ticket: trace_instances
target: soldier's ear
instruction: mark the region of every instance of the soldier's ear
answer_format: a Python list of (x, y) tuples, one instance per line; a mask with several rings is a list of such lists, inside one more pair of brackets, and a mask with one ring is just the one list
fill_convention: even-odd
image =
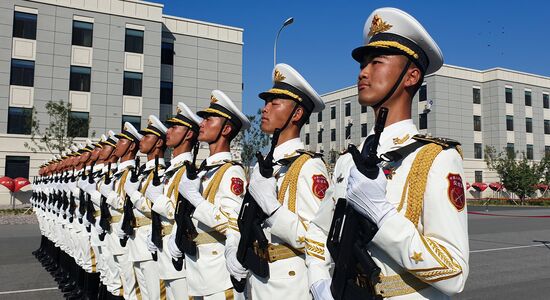
[(292, 117), (292, 122), (299, 122), (302, 118), (305, 112), (303, 107), (302, 106), (298, 106), (295, 111), (293, 116)]
[(412, 63), (407, 72), (407, 75), (404, 84), (406, 88), (411, 87), (412, 87), (418, 84), (421, 79), (422, 81), (422, 73), (420, 69), (413, 63)]
[(163, 146), (165, 141), (162, 138), (158, 137), (156, 142), (155, 143), (155, 147), (158, 148), (162, 147)]
[(222, 131), (222, 135), (225, 137), (231, 136), (232, 133), (234, 129), (232, 125), (231, 127), (231, 124), (227, 123), (224, 126), (224, 127)]

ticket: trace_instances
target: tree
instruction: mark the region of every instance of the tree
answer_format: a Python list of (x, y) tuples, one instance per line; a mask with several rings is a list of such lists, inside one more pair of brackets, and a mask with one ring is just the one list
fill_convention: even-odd
[(544, 166), (543, 165), (526, 158), (524, 152), (521, 159), (516, 159), (516, 154), (512, 151), (506, 151), (496, 154), (494, 147), (488, 146), (485, 149), (485, 160), (489, 168), (497, 172), (503, 184), (507, 190), (515, 194), (520, 198), (520, 202), (523, 203), (526, 198), (534, 194), (536, 190), (535, 185), (539, 183), (540, 181)]
[[(46, 110), (50, 118), (47, 127), (41, 129), (40, 122), (37, 116), (36, 109), (33, 108), (33, 113), (31, 123), (31, 144), (25, 141), (24, 146), (32, 152), (48, 152), (52, 154), (59, 154), (73, 144), (74, 137), (68, 133), (69, 121), (69, 114), (71, 111), (71, 104), (67, 102), (61, 101), (57, 102), (50, 100), (46, 105)], [(81, 124), (81, 122), (77, 121), (78, 124), (71, 124), (72, 127), (79, 128), (88, 127), (90, 121), (88, 120), (88, 124)], [(92, 132), (92, 136), (96, 135)]]
[(265, 147), (269, 145), (270, 139), (268, 135), (261, 131), (261, 110), (258, 111), (256, 115), (247, 115), (251, 125), (248, 129), (242, 132), (238, 135), (235, 142), (241, 145), (241, 157), (243, 165), (246, 167), (252, 166), (255, 163), (256, 159), (255, 155), (258, 151), (262, 151)]

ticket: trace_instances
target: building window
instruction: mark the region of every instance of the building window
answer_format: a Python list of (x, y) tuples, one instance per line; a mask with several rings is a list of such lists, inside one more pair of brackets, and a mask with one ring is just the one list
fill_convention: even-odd
[(309, 145), (310, 141), (310, 135), (311, 134), (307, 133), (305, 135), (305, 144), (308, 145)]
[(477, 159), (481, 159), (482, 157), (482, 144), (480, 143), (474, 143), (474, 158)]
[(426, 101), (427, 99), (427, 85), (425, 84), (421, 86), (419, 92), (419, 102)]
[(322, 112), (319, 112), (318, 115), (318, 122), (322, 122), (322, 118), (323, 120), (322, 116)]
[(33, 109), (29, 108), (9, 107), (8, 114), (8, 123), (7, 134), (31, 134), (32, 116), (32, 110)]
[(75, 91), (90, 92), (91, 76), (91, 68), (87, 67), (83, 67), (71, 66), (70, 81), (70, 90)]
[(174, 49), (174, 45), (173, 43), (169, 43), (163, 42), (161, 45), (161, 64), (172, 65), (173, 65)]
[(480, 88), (476, 87), (474, 87), (473, 90), (473, 103), (476, 104), (480, 104), (481, 102), (481, 93)]
[(336, 108), (335, 106), (331, 106), (330, 111), (331, 117), (330, 115), (331, 120), (337, 119), (336, 118)]
[(5, 176), (9, 177), (13, 179), (20, 177), (29, 179), (29, 173), (30, 157), (26, 156), (6, 156), (5, 169)]
[(527, 106), (531, 106), (532, 104), (532, 102), (531, 91), (525, 91), (524, 98), (525, 96), (525, 105)]
[(483, 181), (483, 171), (475, 171), (475, 182), (482, 183)]
[(20, 38), (35, 40), (36, 38), (37, 19), (37, 15), (33, 14), (26, 13), (20, 12), (15, 12), (14, 16), (13, 31), (13, 37)]
[(534, 158), (534, 154), (533, 145), (528, 144), (526, 148), (526, 155), (527, 159), (532, 159)]
[(125, 43), (125, 52), (139, 53), (143, 53), (143, 48), (144, 32), (140, 30), (130, 29), (126, 28)]
[(93, 23), (78, 21), (74, 20), (73, 23), (72, 41), (72, 45), (87, 47), (92, 47), (93, 37)]
[(549, 156), (550, 154), (550, 146), (545, 146), (545, 150), (544, 154), (545, 152), (545, 156)]
[(68, 122), (67, 135), (73, 137), (88, 137), (89, 121), (89, 112), (78, 112), (70, 111), (68, 118)]
[(173, 102), (173, 84), (170, 82), (161, 81), (160, 86), (160, 103), (163, 104), (172, 104)]
[(508, 153), (512, 153), (512, 155), (515, 151), (514, 147), (514, 143), (507, 143), (506, 148), (506, 150)]
[(332, 128), (334, 129), (331, 129), (331, 141), (334, 141), (332, 142), (336, 141), (336, 129)]
[(345, 116), (347, 117), (351, 116), (351, 104), (352, 103), (348, 102), (346, 103), (345, 104)]
[(526, 118), (526, 132), (528, 133), (532, 133), (532, 118)]
[(367, 111), (367, 106), (365, 106), (361, 105), (361, 113), (366, 113)]
[(508, 87), (506, 87), (505, 90), (505, 97), (506, 103), (513, 103), (513, 92), (512, 88)]
[(550, 108), (550, 95), (548, 94), (543, 94), (543, 108), (547, 108), (546, 109)]
[(481, 116), (473, 116), (474, 127), (474, 131), (481, 131)]
[(506, 125), (507, 131), (512, 131), (514, 130), (513, 117), (514, 116), (508, 115), (506, 117)]
[(366, 123), (362, 123), (364, 124), (361, 124), (361, 137), (366, 137), (368, 134), (367, 128), (367, 124)]
[(34, 61), (20, 60), (16, 59), (12, 59), (11, 68), (10, 84), (13, 85), (24, 86), (28, 86), (32, 87), (34, 84), (34, 65), (35, 65)]
[(319, 130), (318, 133), (317, 143), (322, 143), (322, 134), (323, 130)]
[(419, 129), (427, 129), (428, 126), (427, 125), (428, 122), (427, 117), (427, 113), (422, 113), (420, 114), (419, 115)]
[(122, 116), (121, 131), (124, 127), (124, 124), (127, 122), (131, 123), (135, 128), (141, 128), (141, 117), (139, 116), (134, 116), (124, 115)]
[(123, 94), (125, 95), (132, 96), (137, 96), (141, 97), (142, 95), (142, 75), (141, 73), (129, 72), (124, 72), (123, 90)]
[(544, 134), (550, 134), (550, 120), (544, 120)]

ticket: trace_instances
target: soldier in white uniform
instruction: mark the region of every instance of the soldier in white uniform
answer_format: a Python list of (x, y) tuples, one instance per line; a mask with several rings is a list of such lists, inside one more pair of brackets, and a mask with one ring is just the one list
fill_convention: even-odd
[(171, 165), (164, 173), (161, 184), (157, 186), (151, 185), (146, 192), (148, 199), (154, 203), (152, 209), (160, 215), (161, 226), (160, 231), (162, 239), (161, 248), (151, 240), (152, 232), (148, 240), (149, 251), (157, 254), (157, 260), (159, 276), (162, 281), (161, 296), (167, 299), (188, 299), (188, 287), (184, 262), (181, 265), (181, 270), (176, 270), (170, 254), (170, 234), (177, 230), (175, 222), (176, 208), (178, 204), (178, 195), (179, 183), (185, 172), (187, 164), (193, 161), (192, 149), (197, 143), (199, 124), (202, 120), (183, 103), (179, 101), (176, 115), (165, 122), (169, 125), (166, 134), (166, 146), (172, 148), (172, 154)]
[(139, 146), (140, 152), (147, 155), (147, 161), (144, 172), (139, 179), (132, 183), (129, 177), (124, 186), (128, 196), (133, 205), (133, 210), (135, 218), (134, 234), (130, 238), (128, 242), (129, 259), (133, 264), (142, 299), (160, 299), (161, 282), (159, 276), (158, 267), (147, 247), (148, 239), (153, 225), (160, 222), (156, 213), (151, 210), (152, 206), (152, 202), (145, 196), (146, 191), (151, 185), (154, 174), (155, 164), (155, 158), (159, 156), (158, 175), (162, 176), (165, 168), (164, 157), (166, 146), (165, 141), (167, 128), (160, 121), (156, 116), (151, 115), (148, 119), (148, 126), (140, 131), (143, 136)]
[[(378, 230), (367, 247), (376, 265), (382, 270), (377, 282), (351, 287), (374, 291), (372, 296), (395, 299), (445, 299), (462, 291), (469, 272), (468, 260), (469, 252), (462, 158), (458, 143), (450, 140), (433, 138), (420, 135), (411, 118), (411, 107), (413, 96), (421, 86), (424, 76), (434, 73), (442, 66), (443, 60), (440, 49), (424, 28), (409, 14), (394, 8), (382, 8), (374, 11), (367, 20), (364, 31), (365, 45), (354, 50), (351, 55), (362, 65), (358, 78), (358, 100), (361, 105), (371, 106), (377, 114), (382, 106), (388, 108), (389, 113), (377, 147), (377, 155), (386, 159), (379, 165), (378, 176), (371, 180), (358, 170), (350, 153), (343, 155), (337, 162), (334, 173), (335, 189), (334, 202), (328, 201), (310, 227), (307, 237), (315, 239), (326, 239), (331, 223), (334, 203), (339, 198), (346, 198), (358, 213), (374, 223)], [(330, 255), (325, 255), (322, 259), (309, 255), (308, 261), (312, 291), (316, 299), (332, 299), (330, 288)], [(364, 144), (370, 147), (369, 136)], [(401, 158), (393, 155), (399, 151)], [(361, 160), (360, 155), (355, 154), (355, 158)]]
[(197, 251), (196, 255), (185, 254), (189, 295), (195, 299), (230, 299), (243, 296), (235, 294), (226, 265), (225, 256), (225, 244), (235, 244), (238, 238), (237, 218), (245, 191), (246, 178), (243, 167), (232, 160), (230, 149), (230, 143), (241, 130), (246, 130), (251, 125), (247, 117), (240, 111), (226, 94), (218, 90), (214, 90), (211, 94), (211, 102), (209, 107), (196, 113), (204, 119), (200, 125), (198, 140), (209, 144), (210, 154), (197, 178), (193, 180), (183, 176), (179, 186), (179, 193), (194, 206), (193, 221), (199, 234), (194, 240), (197, 246)]
[(124, 207), (126, 198), (124, 186), (131, 172), (135, 165), (135, 158), (139, 148), (140, 141), (143, 137), (131, 123), (126, 122), (121, 132), (116, 135), (117, 140), (114, 156), (120, 158), (119, 167), (115, 176), (115, 187), (111, 190), (116, 193), (108, 192), (110, 195), (108, 202), (113, 209), (123, 214), (120, 221), (113, 225), (113, 229), (109, 240), (112, 248), (114, 261), (118, 271), (118, 275), (117, 279), (121, 282), (122, 292), (121, 296), (125, 299), (141, 299), (141, 292), (137, 283), (135, 274), (133, 264), (129, 259), (129, 246), (123, 247), (120, 242), (120, 237), (122, 237), (121, 228), (124, 221), (123, 219), (127, 217)]
[[(279, 298), (298, 299), (307, 299), (312, 298), (309, 293), (305, 253), (316, 249), (316, 242), (306, 239), (306, 232), (310, 222), (325, 198), (331, 199), (326, 193), (330, 186), (328, 172), (320, 154), (305, 151), (304, 146), (300, 139), (300, 130), (309, 118), (312, 112), (320, 112), (326, 107), (318, 94), (298, 72), (287, 64), (277, 64), (273, 71), (273, 87), (259, 95), (265, 102), (262, 112), (261, 130), (269, 135), (280, 129), (279, 139), (271, 142), (276, 144), (273, 154), (273, 175), (266, 178), (262, 175), (258, 163), (254, 168), (250, 179), (249, 192), (262, 210), (268, 217), (264, 223), (264, 232), (269, 242), (266, 255), (262, 258), (268, 260), (269, 276), (264, 278), (252, 272), (249, 281), (251, 299), (275, 299)], [(234, 276), (238, 276), (238, 264), (233, 251), (228, 260), (228, 266)]]

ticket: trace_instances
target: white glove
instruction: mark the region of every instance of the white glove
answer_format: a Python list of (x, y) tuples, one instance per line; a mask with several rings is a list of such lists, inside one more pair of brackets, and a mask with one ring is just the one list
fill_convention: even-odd
[(96, 222), (95, 227), (98, 234), (99, 236), (99, 234), (103, 234), (104, 232), (104, 231), (101, 227), (99, 223), (100, 222)]
[(75, 190), (77, 186), (77, 181), (73, 182), (69, 180), (69, 181), (70, 182), (66, 183), (66, 187), (67, 193), (72, 192), (74, 193), (74, 189)]
[(198, 207), (204, 200), (204, 199), (199, 191), (200, 184), (201, 180), (200, 176), (193, 180), (187, 178), (186, 174), (183, 175), (180, 181), (179, 188), (179, 193), (193, 205), (194, 207)]
[(277, 199), (276, 187), (277, 183), (275, 177), (266, 178), (262, 176), (257, 166), (252, 173), (249, 185), (249, 191), (254, 199), (263, 211), (265, 213), (270, 217), (281, 205)]
[(244, 268), (238, 260), (236, 256), (237, 250), (237, 248), (233, 246), (226, 246), (225, 250), (226, 266), (226, 267), (229, 272), (235, 279), (240, 280), (246, 278), (248, 275), (248, 270)]
[(114, 226), (114, 229), (116, 234), (119, 239), (124, 239), (126, 236), (125, 232), (124, 232), (120, 226)]
[(110, 184), (106, 184), (104, 183), (100, 185), (99, 191), (104, 197), (108, 197), (111, 192), (113, 192), (112, 183)]
[(133, 193), (138, 191), (138, 189), (140, 182), (139, 180), (135, 182), (131, 182), (131, 180), (129, 179), (127, 179), (124, 185), (124, 189), (126, 193), (126, 195), (132, 195)]
[(179, 249), (176, 244), (175, 238), (175, 234), (171, 234), (169, 237), (168, 244), (168, 252), (172, 258), (176, 260), (182, 257), (183, 255), (181, 251)]
[(151, 235), (151, 231), (148, 232), (146, 240), (147, 247), (150, 253), (154, 253), (158, 251), (158, 249), (154, 243), (152, 242)]
[(94, 180), (91, 184), (88, 180), (84, 180), (81, 187), (86, 193), (91, 194), (93, 193), (91, 192), (97, 191), (96, 184)]
[(333, 300), (333, 299), (330, 288), (331, 283), (331, 279), (321, 279), (312, 284), (310, 291), (312, 295), (314, 300)]
[(86, 216), (83, 216), (83, 224), (86, 228), (87, 227), (91, 225), (87, 219)]
[(155, 203), (155, 201), (163, 195), (164, 187), (163, 183), (157, 186), (156, 186), (151, 183), (147, 188), (145, 192), (145, 197), (151, 201), (151, 202)]
[(382, 169), (379, 169), (378, 178), (371, 180), (358, 171), (358, 170), (355, 166), (351, 169), (348, 183), (346, 197), (349, 202), (363, 215), (375, 223), (380, 228), (385, 220), (397, 213), (396, 208), (386, 200), (386, 190), (387, 180)]
[(82, 218), (82, 214), (81, 214), (79, 209), (77, 208), (76, 207), (75, 211), (77, 218), (80, 219)]

